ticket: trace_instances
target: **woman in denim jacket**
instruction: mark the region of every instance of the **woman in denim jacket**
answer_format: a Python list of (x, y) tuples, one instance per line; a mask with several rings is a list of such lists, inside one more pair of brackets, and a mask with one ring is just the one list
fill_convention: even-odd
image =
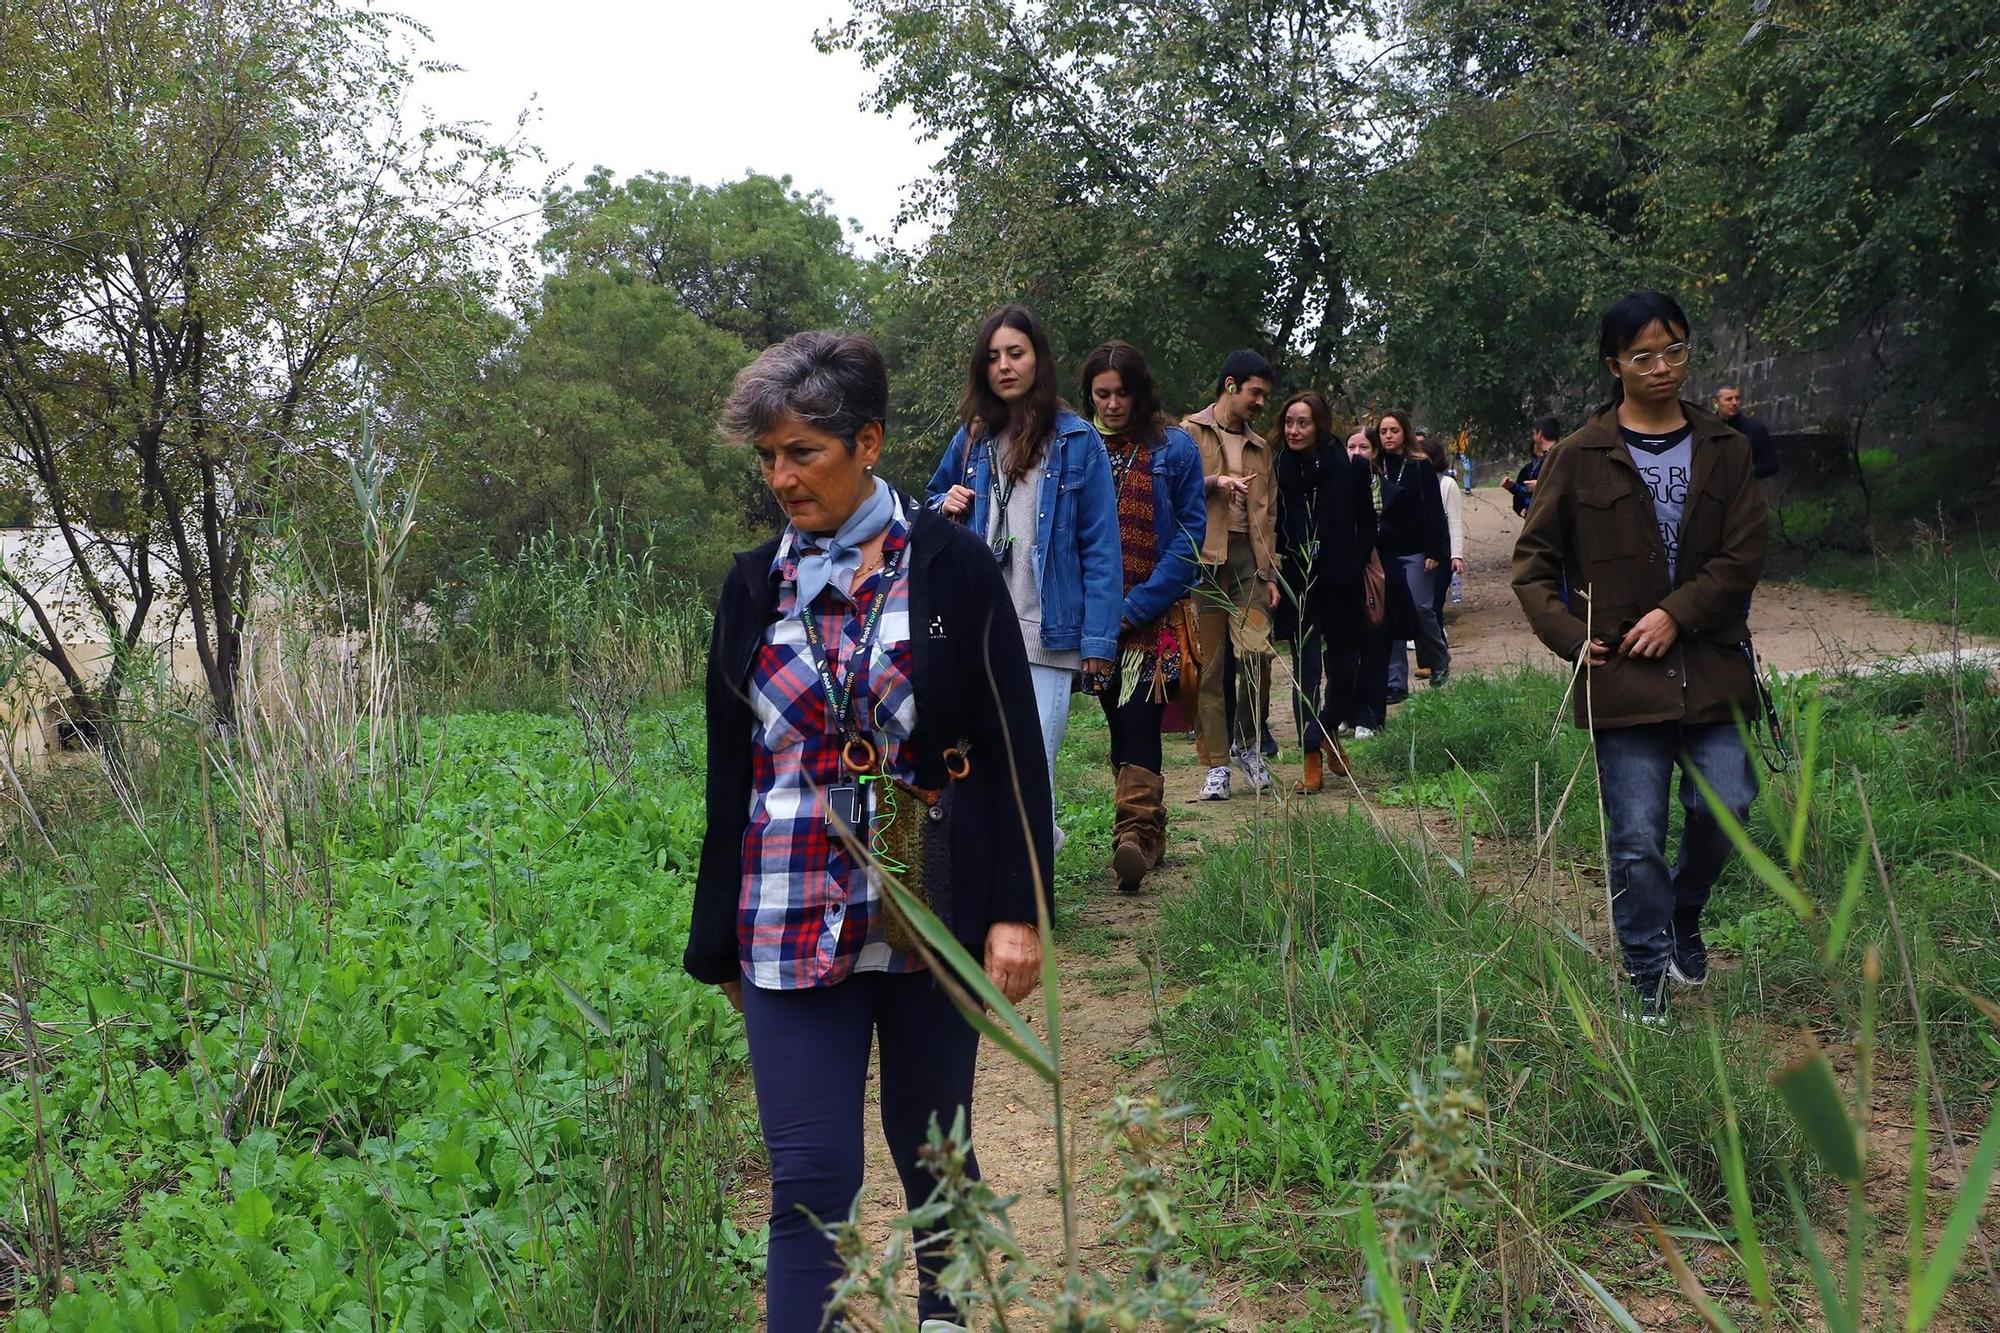
[(1154, 380), (1141, 353), (1128, 343), (1112, 340), (1092, 351), (1083, 364), (1079, 383), (1111, 462), (1120, 535), (1124, 595), (1116, 667), (1100, 698), (1110, 729), (1110, 760), (1117, 778), (1113, 866), (1120, 892), (1137, 893), (1164, 852), (1166, 818), (1162, 772), (1161, 725), (1166, 706), (1179, 690), (1192, 648), (1190, 616), (1171, 614), (1191, 591), (1199, 574), (1198, 556), (1206, 532), (1207, 510), (1200, 453), (1186, 430), (1165, 424)]
[(974, 346), (959, 414), (961, 423), (927, 489), (927, 502), (988, 541), (1014, 599), (1031, 668), (1051, 779), (1079, 670), (1088, 689), (1100, 689), (1115, 655), (1123, 597), (1117, 512), (1108, 457), (1098, 433), (1059, 400), (1055, 361), (1041, 323), (1023, 306), (1008, 305), (986, 318)]

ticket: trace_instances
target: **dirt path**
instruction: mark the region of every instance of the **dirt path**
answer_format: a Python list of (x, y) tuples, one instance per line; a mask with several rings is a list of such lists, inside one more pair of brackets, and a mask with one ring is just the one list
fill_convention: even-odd
[[(1241, 792), (1228, 804), (1195, 801), (1202, 773), (1189, 744), (1170, 738), (1166, 758), (1169, 817), (1169, 854), (1148, 895), (1131, 899), (1115, 893), (1107, 868), (1059, 940), (1066, 1103), (1078, 1191), (1077, 1232), (1085, 1259), (1109, 1260), (1096, 1243), (1112, 1218), (1108, 1196), (1116, 1165), (1097, 1141), (1096, 1118), (1117, 1094), (1154, 1091), (1166, 1072), (1159, 1054), (1146, 956), (1161, 903), (1193, 882), (1208, 847), (1237, 835), (1258, 813), (1258, 803)], [(1020, 1196), (1010, 1215), (1025, 1251), (1049, 1273), (1061, 1271), (1062, 1208), (1057, 1192), (1050, 1089), (989, 1043), (982, 1045), (976, 1095), (976, 1139), (983, 1172), (995, 1190)], [(1942, 629), (1885, 616), (1859, 596), (1778, 582), (1759, 588), (1752, 622), (1766, 665), (1786, 671), (1851, 667), (1878, 659), (1947, 648)], [(1485, 673), (1521, 664), (1551, 667), (1552, 659), (1527, 630), (1508, 585), (1512, 543), (1519, 526), (1502, 492), (1481, 490), (1466, 498), (1468, 568), (1463, 602), (1449, 616), (1455, 671)], [(1211, 1292), (1234, 1330), (1280, 1326), (1296, 1313), (1283, 1293), (1266, 1287), (1252, 1296), (1224, 1274), (1210, 1274)], [(872, 1122), (864, 1210), (873, 1244), (886, 1242), (890, 1220), (903, 1210), (900, 1188)], [(763, 1181), (753, 1181), (740, 1197), (741, 1215), (751, 1226), (764, 1212)], [(1287, 799), (1296, 768), (1276, 766), (1281, 801)], [(1285, 709), (1272, 710), (1286, 744), (1293, 742)], [(1105, 803), (1110, 801), (1109, 777), (1098, 777)], [(1024, 1009), (1040, 1014), (1039, 994)]]
[[(1875, 608), (1862, 595), (1785, 582), (1766, 582), (1757, 589), (1750, 621), (1757, 649), (1766, 666), (1785, 672), (1850, 668), (1883, 659), (1944, 651), (1950, 647), (1945, 627), (1900, 619)], [(1477, 489), (1465, 497), (1466, 555), (1465, 599), (1450, 624), (1454, 671), (1485, 672), (1526, 663), (1549, 669), (1556, 661), (1529, 632), (1510, 587), (1511, 550), (1520, 525), (1503, 490)]]

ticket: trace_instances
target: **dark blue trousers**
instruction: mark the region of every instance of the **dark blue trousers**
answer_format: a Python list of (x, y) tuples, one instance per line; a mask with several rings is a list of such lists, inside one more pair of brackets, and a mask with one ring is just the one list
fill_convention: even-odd
[[(743, 1010), (760, 1119), (771, 1166), (772, 1200), (767, 1268), (767, 1327), (774, 1333), (816, 1333), (838, 1268), (832, 1243), (811, 1218), (830, 1225), (846, 1218), (863, 1184), (865, 1087), (871, 1047), (879, 1036), (881, 1127), (912, 1210), (928, 1200), (936, 1183), (917, 1161), (933, 1116), (947, 1133), (958, 1108), (966, 1108), (968, 1132), (978, 1037), (928, 971), (901, 975), (866, 971), (834, 986), (786, 991), (743, 986)], [(935, 1292), (933, 1276), (944, 1265), (941, 1252), (920, 1255), (920, 1318), (953, 1318), (953, 1309)]]

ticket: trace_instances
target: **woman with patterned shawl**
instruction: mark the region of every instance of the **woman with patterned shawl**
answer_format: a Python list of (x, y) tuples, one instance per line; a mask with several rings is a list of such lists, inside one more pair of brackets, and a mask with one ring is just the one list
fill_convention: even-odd
[(1161, 734), (1162, 716), (1189, 666), (1192, 618), (1183, 604), (1199, 573), (1198, 555), (1207, 527), (1202, 465), (1192, 438), (1183, 429), (1165, 423), (1155, 382), (1139, 350), (1115, 339), (1092, 350), (1081, 368), (1081, 391), (1109, 454), (1117, 506), (1123, 566), (1123, 598), (1116, 659), (1110, 681), (1100, 694), (1112, 737), (1110, 759), (1117, 777), (1113, 867), (1120, 892), (1138, 893), (1165, 851), (1165, 818)]

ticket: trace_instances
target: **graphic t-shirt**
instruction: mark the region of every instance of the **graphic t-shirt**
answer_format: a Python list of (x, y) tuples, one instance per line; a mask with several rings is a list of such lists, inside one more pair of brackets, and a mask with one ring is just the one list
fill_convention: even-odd
[(1690, 481), (1692, 454), (1692, 428), (1685, 425), (1676, 433), (1668, 435), (1643, 434), (1620, 425), (1620, 432), (1634, 464), (1649, 488), (1662, 545), (1666, 556), (1669, 584), (1675, 580), (1680, 530)]

